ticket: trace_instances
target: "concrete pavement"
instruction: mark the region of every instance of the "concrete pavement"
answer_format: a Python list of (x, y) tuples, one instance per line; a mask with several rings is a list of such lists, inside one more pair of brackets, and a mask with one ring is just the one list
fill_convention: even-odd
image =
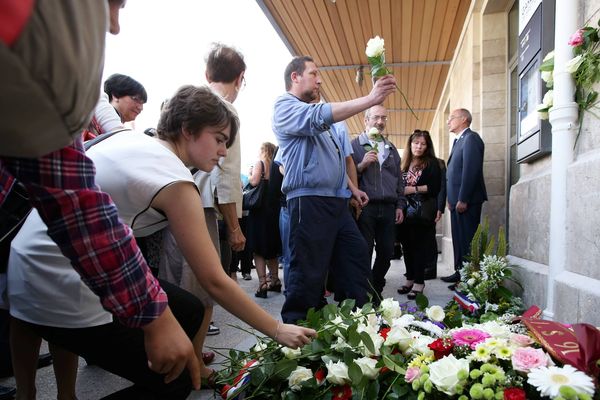
[[(251, 329), (247, 325), (216, 305), (213, 321), (222, 330), (219, 335), (207, 337), (206, 347), (225, 352), (230, 348), (247, 350), (256, 342), (253, 336), (233, 326)], [(125, 380), (93, 366), (87, 366), (81, 358), (77, 382), (77, 395), (80, 400), (98, 399), (131, 384)], [(241, 287), (262, 307), (275, 317), (280, 319), (280, 312), (284, 298), (283, 294), (269, 292), (268, 299), (255, 298), (253, 294), (259, 282), (253, 269), (251, 282), (242, 280), (240, 273), (238, 281)], [(407, 301), (406, 296), (397, 294), (396, 290), (404, 281), (403, 275), (405, 271), (403, 261), (394, 259), (387, 277), (387, 282), (384, 292), (384, 298), (392, 297), (402, 303)], [(56, 384), (51, 366), (38, 370), (37, 378), (38, 400), (51, 400), (56, 399)], [(438, 279), (426, 281), (425, 295), (429, 298), (429, 303), (444, 306), (451, 299), (451, 293), (447, 288), (447, 284)], [(200, 400), (217, 398), (211, 390), (200, 390), (192, 393), (188, 400)], [(438, 277), (448, 275), (451, 271), (442, 264), (438, 264)], [(14, 378), (0, 379), (0, 385), (14, 385)], [(219, 363), (225, 359), (217, 354), (216, 360), (211, 366), (216, 369), (220, 368)], [(48, 351), (45, 345), (43, 351)]]

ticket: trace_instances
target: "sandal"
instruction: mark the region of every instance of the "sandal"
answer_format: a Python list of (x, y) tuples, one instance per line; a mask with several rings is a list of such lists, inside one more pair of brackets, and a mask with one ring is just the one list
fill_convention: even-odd
[(414, 300), (417, 298), (418, 294), (422, 294), (424, 290), (424, 286), (421, 290), (416, 290), (414, 289), (410, 291), (407, 295), (407, 298), (410, 300)]
[(276, 280), (271, 282), (268, 286), (267, 290), (275, 292), (280, 293), (282, 289), (282, 285), (280, 280), (277, 277)]
[(255, 297), (260, 298), (267, 298), (268, 285), (266, 281), (265, 277), (259, 277), (259, 288), (255, 293)]
[(410, 292), (411, 292), (412, 288), (413, 288), (414, 284), (409, 285), (404, 285), (400, 287), (397, 291), (400, 294), (406, 294)]

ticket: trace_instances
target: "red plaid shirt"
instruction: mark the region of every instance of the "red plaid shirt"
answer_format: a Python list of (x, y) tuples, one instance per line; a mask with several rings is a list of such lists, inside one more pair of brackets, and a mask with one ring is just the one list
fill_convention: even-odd
[(25, 185), (31, 197), (33, 206), (37, 209), (48, 228), (48, 234), (57, 244), (90, 289), (100, 297), (103, 306), (127, 326), (138, 327), (153, 321), (163, 312), (167, 304), (167, 297), (150, 271), (132, 235), (131, 229), (119, 220), (117, 210), (108, 194), (101, 192), (95, 181), (95, 169), (92, 161), (86, 157), (81, 139), (69, 146), (37, 159), (0, 157), (0, 206), (12, 186), (15, 178)]

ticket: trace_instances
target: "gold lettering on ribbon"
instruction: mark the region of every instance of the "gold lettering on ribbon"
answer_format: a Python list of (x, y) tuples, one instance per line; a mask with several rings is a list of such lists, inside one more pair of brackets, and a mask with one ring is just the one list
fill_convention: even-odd
[(542, 335), (547, 336), (562, 335), (560, 336), (564, 335), (564, 332), (558, 331), (541, 331)]

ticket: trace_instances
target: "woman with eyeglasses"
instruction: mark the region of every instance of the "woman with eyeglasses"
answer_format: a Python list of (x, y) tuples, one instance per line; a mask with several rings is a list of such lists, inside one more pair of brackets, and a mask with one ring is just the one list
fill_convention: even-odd
[(134, 121), (142, 111), (144, 105), (147, 101), (147, 93), (143, 85), (129, 76), (121, 74), (113, 74), (104, 82), (104, 91), (108, 96), (110, 103), (118, 113), (123, 123)]
[[(404, 253), (404, 259), (406, 267), (406, 283), (398, 289), (398, 294), (407, 294), (408, 299), (414, 300), (419, 293), (424, 293), (424, 271), (430, 259), (432, 240), (430, 236), (435, 234), (435, 230), (431, 229), (435, 222), (437, 210), (437, 197), (440, 190), (441, 179), (439, 163), (435, 155), (433, 144), (428, 131), (415, 130), (408, 140), (403, 153), (401, 168), (405, 186), (404, 193), (410, 205), (411, 200), (420, 202), (422, 213), (417, 217), (407, 210), (405, 220), (401, 227), (401, 241)], [(426, 202), (431, 203), (432, 207), (425, 207)], [(431, 215), (424, 215), (430, 212)]]

